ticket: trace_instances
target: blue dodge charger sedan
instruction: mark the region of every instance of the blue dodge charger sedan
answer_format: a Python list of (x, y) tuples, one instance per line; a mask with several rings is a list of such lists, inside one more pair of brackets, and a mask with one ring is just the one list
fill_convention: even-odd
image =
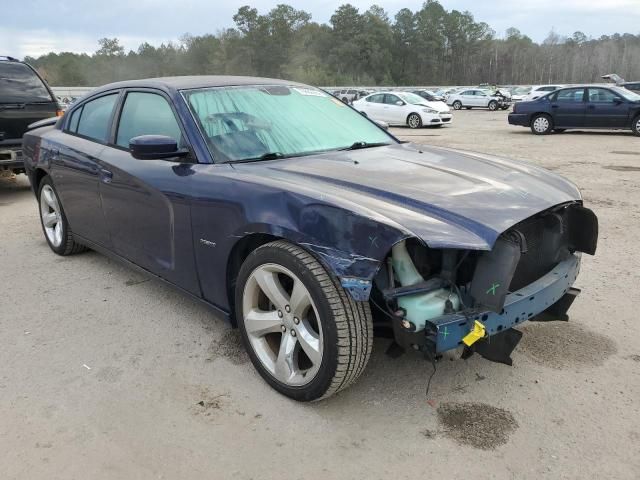
[(53, 252), (65, 256), (92, 248), (173, 286), (210, 306), (239, 330), (257, 372), (276, 390), (301, 402), (325, 398), (351, 385), (363, 371), (371, 353), (374, 332), (395, 339), (394, 351), (417, 350), (433, 361), (443, 351), (459, 348), (465, 356), (477, 353), (488, 359), (511, 364), (510, 354), (522, 335), (515, 327), (526, 321), (567, 320), (567, 310), (580, 291), (573, 287), (583, 253), (595, 254), (598, 226), (596, 217), (583, 203), (578, 189), (566, 179), (535, 166), (489, 156), (401, 142), (355, 110), (319, 89), (288, 81), (246, 77), (202, 76), (136, 80), (105, 85), (74, 104), (62, 118), (35, 124), (24, 138), (25, 165), (37, 200), (44, 238)]
[(521, 102), (514, 105), (513, 112), (508, 115), (508, 124), (529, 127), (534, 134), (543, 135), (553, 132), (561, 133), (568, 129), (617, 129), (630, 130), (636, 135), (640, 135), (640, 94), (622, 87), (610, 86), (598, 86), (589, 85), (563, 88), (530, 102)]

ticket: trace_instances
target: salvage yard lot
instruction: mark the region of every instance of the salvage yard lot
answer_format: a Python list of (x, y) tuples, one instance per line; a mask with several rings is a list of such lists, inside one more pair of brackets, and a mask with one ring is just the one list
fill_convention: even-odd
[(328, 401), (302, 405), (277, 394), (256, 374), (239, 342), (239, 336), (204, 307), (159, 282), (150, 280), (94, 252), (63, 258), (51, 253), (40, 230), (36, 204), (25, 177), (0, 183), (0, 478), (38, 479), (177, 478), (327, 478), (577, 478), (635, 479), (640, 468), (640, 322), (638, 316), (640, 273), (640, 139), (627, 132), (570, 132), (548, 136), (533, 136), (528, 129), (506, 125), (506, 112), (456, 111), (453, 125), (438, 129), (391, 129), (403, 140), (495, 154), (533, 162), (570, 178), (580, 187), (586, 203), (600, 218), (600, 239), (596, 257), (585, 256), (576, 286), (584, 291), (570, 311), (571, 322), (523, 325), (524, 338), (513, 354), (514, 367), (491, 363), (477, 356), (465, 361), (450, 353), (439, 362), (427, 397), (424, 391), (432, 366), (414, 353), (393, 360), (384, 353), (389, 341), (377, 339), (368, 369), (354, 386)]

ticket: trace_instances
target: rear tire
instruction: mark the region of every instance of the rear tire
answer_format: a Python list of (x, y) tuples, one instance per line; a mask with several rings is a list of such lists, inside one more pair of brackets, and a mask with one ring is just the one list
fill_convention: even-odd
[(260, 247), (251, 253), (240, 269), (235, 294), (237, 321), (245, 346), (255, 368), (268, 384), (284, 395), (299, 401), (311, 401), (326, 398), (346, 388), (358, 378), (366, 366), (372, 350), (373, 326), (369, 302), (356, 302), (310, 253), (286, 241), (275, 241)]
[(460, 110), (462, 108), (462, 104), (459, 100), (455, 100), (452, 105), (455, 111), (456, 110)]
[(551, 117), (547, 114), (536, 114), (531, 120), (530, 127), (532, 132), (537, 135), (546, 135), (550, 133), (553, 129), (553, 122)]
[(38, 194), (40, 218), (41, 224), (46, 241), (53, 252), (59, 255), (64, 256), (75, 254), (88, 250), (85, 246), (75, 242), (73, 235), (60, 201), (50, 176), (47, 175), (42, 179), (38, 188)]

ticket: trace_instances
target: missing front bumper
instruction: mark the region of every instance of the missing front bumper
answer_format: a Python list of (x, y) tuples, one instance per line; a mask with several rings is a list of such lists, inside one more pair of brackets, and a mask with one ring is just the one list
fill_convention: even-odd
[(533, 318), (550, 309), (559, 308), (555, 305), (559, 302), (567, 303), (564, 314), (572, 302), (566, 302), (562, 298), (568, 295), (574, 298), (579, 291), (571, 288), (579, 272), (581, 258), (579, 254), (573, 254), (567, 259), (561, 262), (551, 271), (536, 281), (517, 291), (507, 295), (505, 300), (504, 307), (500, 312), (487, 311), (477, 312), (457, 312), (430, 320), (427, 325), (425, 347), (437, 354), (459, 347), (462, 343), (462, 339), (468, 334), (476, 320), (482, 322), (489, 337), (511, 328)]

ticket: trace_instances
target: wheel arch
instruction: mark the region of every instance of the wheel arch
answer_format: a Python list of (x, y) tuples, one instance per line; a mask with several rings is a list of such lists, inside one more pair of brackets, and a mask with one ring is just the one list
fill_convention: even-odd
[(36, 196), (39, 197), (39, 187), (41, 183), (43, 178), (50, 174), (42, 168), (37, 168), (33, 171), (32, 178), (32, 182), (33, 190)]

